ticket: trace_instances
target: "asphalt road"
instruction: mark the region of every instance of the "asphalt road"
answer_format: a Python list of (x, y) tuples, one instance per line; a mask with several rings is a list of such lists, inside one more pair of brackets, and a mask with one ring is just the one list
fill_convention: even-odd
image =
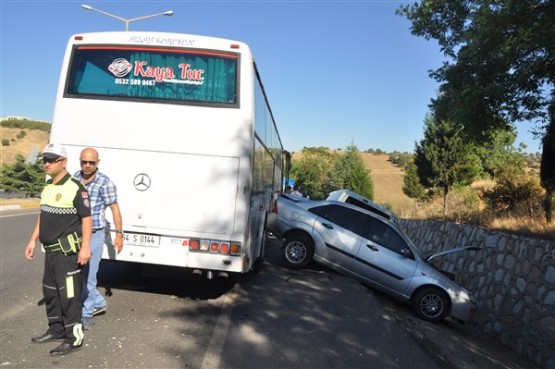
[(0, 277), (0, 365), (5, 368), (331, 368), (525, 368), (529, 362), (518, 357), (468, 328), (449, 321), (440, 325), (429, 324), (414, 317), (409, 308), (369, 289), (357, 282), (314, 264), (298, 272), (281, 267), (278, 240), (268, 238), (266, 262), (261, 272), (237, 278), (217, 278), (209, 281), (178, 269), (154, 267), (144, 268), (140, 265), (103, 262), (99, 274), (100, 291), (107, 295), (108, 312), (94, 319), (95, 327), (86, 333), (84, 348), (63, 358), (51, 358), (47, 352), (58, 343), (32, 344), (29, 338), (44, 332), (47, 327), (44, 307), (41, 302), (41, 280), (44, 256), (40, 251), (32, 262), (24, 259), (24, 249), (36, 218), (37, 209), (5, 211), (1, 212)]

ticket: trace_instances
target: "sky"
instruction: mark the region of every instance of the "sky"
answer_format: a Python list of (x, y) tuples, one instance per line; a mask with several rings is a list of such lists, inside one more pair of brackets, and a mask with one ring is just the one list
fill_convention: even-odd
[[(439, 84), (429, 77), (429, 71), (437, 69), (446, 60), (436, 42), (412, 35), (410, 31), (411, 21), (394, 13), (401, 6), (415, 1), (372, 0), (316, 1), (275, 0), (241, 1), (117, 1), (62, 0), (56, 1), (0, 0), (1, 33), (0, 42), (1, 117), (22, 116), (37, 120), (52, 121), (57, 85), (66, 44), (71, 35), (78, 33), (125, 30), (124, 22), (94, 11), (81, 9), (83, 3), (108, 13), (127, 19), (173, 10), (173, 17), (161, 16), (129, 23), (129, 30), (185, 33), (220, 37), (247, 43), (254, 54), (284, 148), (290, 152), (299, 151), (304, 147), (325, 147), (342, 150), (353, 144), (360, 150), (380, 149), (386, 152), (412, 152), (416, 142), (422, 140), (425, 114), (429, 111), (430, 100), (436, 96)], [(517, 126), (518, 136), (515, 145), (525, 143), (527, 152), (541, 152), (540, 143), (529, 131), (535, 126), (527, 122)]]

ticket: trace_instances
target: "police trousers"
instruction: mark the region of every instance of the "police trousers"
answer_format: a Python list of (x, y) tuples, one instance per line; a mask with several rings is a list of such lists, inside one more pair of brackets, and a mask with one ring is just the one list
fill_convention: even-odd
[(80, 345), (83, 339), (83, 334), (81, 322), (82, 298), (82, 290), (83, 280), (81, 267), (77, 262), (77, 255), (64, 255), (61, 251), (55, 252), (46, 252), (43, 279), (43, 292), (49, 329), (48, 330), (51, 334), (58, 337), (62, 337), (76, 345)]

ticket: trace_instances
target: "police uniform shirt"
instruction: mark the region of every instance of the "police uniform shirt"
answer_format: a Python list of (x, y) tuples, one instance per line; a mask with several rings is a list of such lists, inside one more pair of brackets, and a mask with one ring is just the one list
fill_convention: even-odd
[(81, 218), (91, 216), (89, 197), (87, 190), (79, 181), (67, 173), (58, 183), (53, 184), (52, 179), (48, 180), (41, 194), (40, 209), (41, 207), (39, 237), (41, 244), (48, 245), (58, 242), (59, 239), (71, 233), (75, 232), (82, 237)]

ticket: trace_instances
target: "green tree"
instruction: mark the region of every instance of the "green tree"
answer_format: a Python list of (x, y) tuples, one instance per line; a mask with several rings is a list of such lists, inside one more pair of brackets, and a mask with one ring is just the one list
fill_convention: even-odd
[(302, 187), (303, 190), (307, 192), (310, 197), (314, 199), (323, 199), (328, 195), (324, 191), (324, 184), (326, 180), (330, 178), (329, 171), (334, 165), (334, 156), (339, 154), (333, 154), (327, 147), (306, 147), (301, 150), (300, 158), (292, 161), (291, 177), (295, 179), (296, 184)]
[(491, 130), (503, 129), (509, 130), (514, 123), (520, 121), (535, 121), (541, 123), (537, 133), (542, 136), (542, 159), (540, 172), (541, 182), (546, 191), (546, 215), (549, 222), (555, 217), (555, 121), (553, 113), (555, 109), (555, 19), (555, 0), (423, 0), (412, 5), (401, 6), (397, 12), (412, 22), (411, 32), (415, 35), (436, 40), (449, 60), (430, 75), (441, 83), (439, 98), (431, 103), (438, 119), (448, 119), (465, 127), (465, 134), (473, 137), (477, 143), (483, 142), (482, 133)]
[(524, 158), (522, 154), (515, 149), (512, 145), (516, 137), (516, 132), (513, 130), (508, 131), (504, 130), (491, 130), (484, 133), (487, 138), (482, 145), (475, 145), (474, 150), (479, 157), (482, 165), (483, 171), (489, 175), (492, 179), (496, 179), (498, 172), (508, 167), (514, 168), (517, 171), (524, 172)]
[(344, 175), (345, 180), (342, 188), (348, 188), (363, 196), (373, 200), (374, 196), (374, 188), (372, 180), (370, 176), (370, 171), (365, 166), (361, 155), (358, 149), (355, 145), (350, 145), (347, 149), (344, 155), (339, 160), (343, 161)]
[(41, 191), (44, 185), (45, 177), (41, 162), (37, 160), (34, 164), (28, 164), (22, 155), (18, 154), (16, 157), (16, 162), (11, 166), (3, 165), (0, 175), (0, 187), (7, 192), (22, 192), (28, 197), (36, 197)]
[(370, 172), (366, 168), (359, 151), (356, 146), (353, 145), (340, 152), (334, 152), (325, 147), (321, 147), (303, 148), (299, 159), (293, 160), (292, 164), (291, 175), (299, 186), (313, 199), (325, 199), (330, 192), (339, 189), (348, 188), (368, 198), (373, 199), (373, 183), (370, 176)]
[(403, 191), (408, 197), (416, 199), (420, 201), (424, 201), (428, 199), (427, 192), (424, 186), (420, 182), (417, 171), (417, 168), (413, 161), (411, 161), (406, 164), (405, 168)]
[(425, 188), (438, 189), (443, 193), (443, 210), (445, 216), (447, 209), (447, 198), (450, 188), (456, 185), (468, 185), (478, 176), (481, 170), (478, 157), (470, 151), (469, 147), (463, 143), (460, 127), (447, 121), (439, 121), (428, 115), (425, 121), (425, 127), (424, 138), (415, 146), (415, 164), (420, 182)]
[(412, 161), (413, 155), (413, 154), (405, 152), (404, 153), (396, 151), (395, 151), (389, 155), (389, 161), (393, 164), (399, 167), (404, 168), (408, 163)]

